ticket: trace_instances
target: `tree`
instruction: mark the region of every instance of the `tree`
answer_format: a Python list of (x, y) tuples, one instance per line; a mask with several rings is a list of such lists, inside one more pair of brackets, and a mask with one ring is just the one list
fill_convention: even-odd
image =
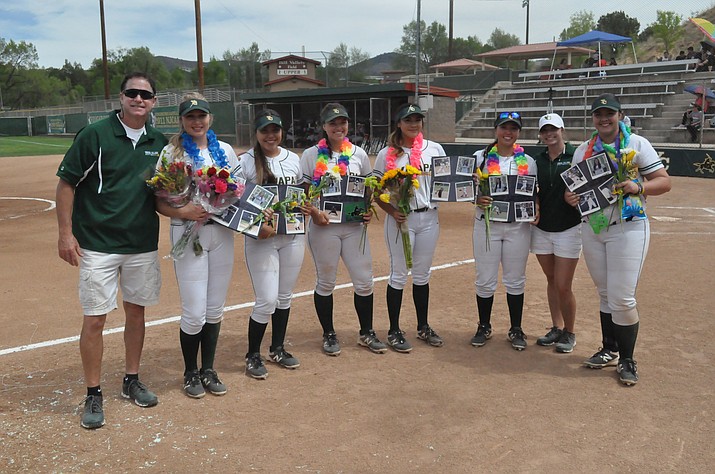
[(627, 36), (637, 40), (638, 33), (640, 29), (640, 24), (638, 20), (627, 15), (622, 11), (615, 11), (600, 17), (597, 23), (597, 29), (606, 32), (622, 36)]
[(520, 45), (521, 41), (517, 35), (511, 34), (504, 31), (499, 28), (495, 28), (495, 29), (491, 34), (489, 40), (486, 42), (495, 49), (500, 49)]
[[(420, 70), (424, 71), (429, 65), (436, 64), (445, 60), (447, 56), (448, 44), (448, 39), (445, 26), (435, 21), (428, 28), (424, 21), (421, 21), (419, 30), (420, 34)], [(408, 24), (403, 26), (403, 33), (401, 45), (395, 52), (399, 53), (405, 57), (410, 59), (399, 61), (397, 66), (408, 70), (414, 67), (417, 45), (417, 36), (418, 30), (416, 21), (413, 21)]]
[(223, 54), (223, 59), (228, 65), (229, 83), (232, 88), (245, 89), (257, 89), (264, 81), (261, 63), (266, 60), (270, 59), (271, 55), (270, 50), (260, 51), (258, 43), (253, 42), (250, 47), (241, 49), (237, 52), (233, 52), (226, 50)]
[(30, 87), (30, 76), (32, 69), (37, 68), (38, 55), (35, 47), (32, 43), (28, 43), (24, 41), (16, 42), (11, 39), (9, 42), (0, 36), (0, 85), (3, 95), (3, 106), (12, 108), (19, 107), (23, 102), (23, 97)]
[(482, 52), (484, 47), (477, 36), (469, 36), (466, 38), (453, 38), (453, 58), (471, 58)]
[(591, 11), (582, 10), (575, 13), (570, 16), (570, 23), (569, 27), (563, 30), (559, 36), (559, 40), (562, 41), (584, 34), (595, 29), (596, 29), (596, 23), (594, 15)]
[(647, 27), (650, 28), (654, 37), (663, 43), (665, 51), (670, 51), (670, 48), (684, 35), (684, 29), (680, 26), (683, 20), (682, 16), (672, 11), (665, 11), (657, 10), (657, 17), (656, 21)]
[[(359, 48), (355, 47), (348, 48), (346, 44), (341, 42), (330, 54), (328, 58), (329, 75), (335, 76), (334, 79), (340, 79), (344, 80), (346, 85), (351, 80), (361, 80), (362, 76), (359, 70), (352, 69), (355, 66), (369, 59), (370, 55)], [(343, 69), (343, 74), (336, 73)]]

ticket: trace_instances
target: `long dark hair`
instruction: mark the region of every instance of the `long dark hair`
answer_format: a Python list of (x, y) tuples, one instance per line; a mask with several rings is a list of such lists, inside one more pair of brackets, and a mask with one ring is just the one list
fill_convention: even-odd
[[(265, 155), (257, 139), (253, 149), (256, 172), (256, 180), (258, 184), (273, 184), (277, 183), (277, 179), (270, 169)], [(257, 124), (261, 118), (269, 115), (280, 118), (280, 115), (275, 110), (269, 109), (265, 109), (257, 114), (253, 124)], [(283, 138), (283, 130), (281, 127), (281, 142)]]
[[(403, 133), (400, 127), (398, 127), (399, 119), (394, 124), (394, 130), (389, 134), (387, 142), (388, 146), (393, 148), (396, 154), (395, 157), (400, 157), (404, 152), (402, 148)], [(424, 124), (424, 119), (422, 116), (421, 118)]]

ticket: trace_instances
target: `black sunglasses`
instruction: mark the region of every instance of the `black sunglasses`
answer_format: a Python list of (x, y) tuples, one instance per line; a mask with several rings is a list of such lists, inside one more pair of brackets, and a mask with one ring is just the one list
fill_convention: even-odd
[(504, 119), (508, 118), (513, 119), (520, 119), (520, 114), (517, 112), (503, 112), (499, 115), (499, 119)]
[(150, 91), (138, 89), (127, 89), (122, 92), (126, 97), (133, 99), (137, 97), (137, 96), (141, 96), (142, 100), (149, 100), (154, 98), (155, 94)]

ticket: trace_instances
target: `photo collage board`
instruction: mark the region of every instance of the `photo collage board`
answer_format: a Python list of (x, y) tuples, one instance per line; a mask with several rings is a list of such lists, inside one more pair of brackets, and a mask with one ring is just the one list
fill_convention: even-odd
[(475, 184), (472, 176), (475, 169), (475, 162), (476, 158), (473, 156), (442, 156), (432, 158), (431, 174), (432, 178), (431, 200), (439, 202), (475, 202)]
[(368, 199), (370, 190), (365, 188), (365, 176), (349, 175), (344, 175), (340, 181), (333, 181), (331, 185), (323, 189), (320, 200), (320, 209), (326, 212), (330, 223), (337, 224), (344, 223), (363, 222), (363, 214), (367, 212), (368, 204)]
[(489, 195), (493, 199), (491, 207), (490, 221), (509, 223), (518, 222), (533, 222), (536, 217), (536, 195), (537, 187), (536, 176), (530, 175), (490, 175), (488, 179), (489, 187)]
[(277, 201), (278, 197), (275, 189), (271, 189), (246, 181), (242, 178), (235, 178), (239, 185), (245, 186), (243, 193), (237, 202), (230, 206), (219, 216), (211, 216), (212, 220), (219, 224), (250, 237), (257, 239), (261, 223), (252, 224), (261, 213), (265, 209)]
[(578, 208), (582, 216), (586, 216), (608, 207), (617, 200), (617, 196), (613, 193), (616, 169), (614, 164), (605, 153), (600, 153), (578, 163), (561, 173), (561, 177), (569, 190), (579, 195), (579, 203)]

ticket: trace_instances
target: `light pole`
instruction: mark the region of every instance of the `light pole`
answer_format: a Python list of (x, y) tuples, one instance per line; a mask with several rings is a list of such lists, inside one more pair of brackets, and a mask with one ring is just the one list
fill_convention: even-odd
[[(526, 8), (526, 27), (525, 44), (529, 45), (529, 22), (530, 4), (530, 0), (522, 0), (522, 8)], [(528, 72), (528, 59), (525, 59), (524, 66), (524, 67)]]

